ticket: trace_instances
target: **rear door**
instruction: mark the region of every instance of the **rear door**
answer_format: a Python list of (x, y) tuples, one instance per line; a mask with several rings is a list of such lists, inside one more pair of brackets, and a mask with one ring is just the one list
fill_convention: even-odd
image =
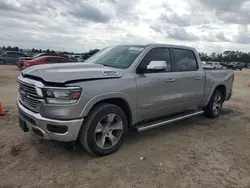
[(204, 94), (205, 78), (205, 74), (203, 68), (198, 63), (197, 57), (198, 58), (192, 50), (178, 48), (171, 49), (171, 54), (173, 58), (173, 69), (172, 76), (175, 80), (174, 87), (171, 87), (173, 94), (175, 94), (174, 100), (175, 102), (175, 107), (177, 111), (180, 111), (197, 108), (200, 104), (202, 100)]
[(6, 54), (6, 62), (13, 64), (15, 64), (17, 61), (19, 56), (15, 53), (10, 53), (12, 52)]
[(2, 54), (2, 59), (7, 63), (11, 63), (12, 56), (10, 56), (12, 55), (8, 53), (3, 55)]

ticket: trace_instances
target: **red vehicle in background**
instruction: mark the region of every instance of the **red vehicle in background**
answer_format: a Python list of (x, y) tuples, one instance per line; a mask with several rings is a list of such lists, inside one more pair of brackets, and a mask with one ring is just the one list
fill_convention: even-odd
[(63, 57), (67, 59), (69, 58), (63, 54), (57, 53), (40, 53), (38, 54), (37, 54), (31, 57), (20, 57), (17, 62), (16, 65), (19, 67), (17, 68), (23, 69), (24, 62), (31, 60), (36, 59), (40, 57), (47, 56), (56, 56)]
[(59, 56), (41, 56), (43, 57), (39, 57), (35, 59), (29, 60), (24, 61), (23, 64), (22, 69), (25, 69), (31, 66), (45, 64), (61, 63), (65, 63), (70, 62), (70, 60), (66, 58)]

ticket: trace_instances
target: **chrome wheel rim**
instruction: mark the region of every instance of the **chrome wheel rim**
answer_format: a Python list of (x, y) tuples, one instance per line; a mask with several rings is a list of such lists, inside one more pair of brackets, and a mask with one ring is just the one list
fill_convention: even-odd
[(102, 149), (109, 149), (116, 145), (118, 143), (122, 136), (123, 130), (123, 124), (122, 120), (120, 116), (114, 113), (110, 113), (110, 114), (105, 115), (98, 123), (95, 130), (95, 141), (97, 146)]
[(217, 94), (214, 99), (213, 107), (213, 111), (215, 115), (218, 115), (219, 114), (222, 107), (222, 104), (221, 99), (222, 99), (221, 95)]

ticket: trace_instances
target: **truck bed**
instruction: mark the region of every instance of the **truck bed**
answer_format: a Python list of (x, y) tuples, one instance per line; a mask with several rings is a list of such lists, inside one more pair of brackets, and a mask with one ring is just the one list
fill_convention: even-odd
[(204, 69), (204, 70), (206, 77), (205, 89), (203, 101), (202, 103), (205, 104), (207, 104), (211, 97), (213, 92), (216, 87), (221, 85), (225, 86), (225, 89), (226, 99), (228, 98), (232, 90), (232, 84), (234, 80), (234, 74), (233, 70), (227, 69)]

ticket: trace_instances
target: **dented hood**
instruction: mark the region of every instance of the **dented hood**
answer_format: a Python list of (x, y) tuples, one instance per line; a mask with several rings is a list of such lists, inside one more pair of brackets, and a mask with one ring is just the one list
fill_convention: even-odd
[(39, 78), (45, 81), (45, 82), (60, 83), (64, 83), (72, 81), (84, 80), (99, 79), (114, 78), (118, 78), (122, 77), (121, 72), (120, 74), (119, 69), (117, 69), (110, 67), (106, 67), (102, 65), (98, 64), (78, 63), (62, 63), (64, 64), (59, 64), (39, 65), (33, 66), (21, 72), (24, 77), (26, 76), (30, 76)]

